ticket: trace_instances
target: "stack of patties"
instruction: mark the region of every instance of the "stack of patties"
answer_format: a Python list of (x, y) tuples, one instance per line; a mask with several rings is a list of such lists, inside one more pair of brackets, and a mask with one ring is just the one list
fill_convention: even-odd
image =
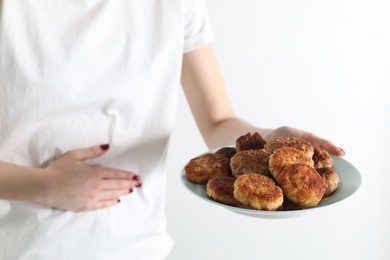
[(237, 177), (233, 187), (233, 197), (243, 205), (259, 210), (277, 210), (283, 203), (283, 191), (277, 186), (275, 182), (271, 177), (268, 165), (270, 154), (264, 149), (265, 141), (258, 132), (253, 134), (249, 133), (238, 138), (236, 144), (237, 153), (230, 159), (230, 166), (233, 175)]
[(196, 184), (206, 184), (207, 195), (214, 200), (225, 204), (237, 206), (237, 205), (241, 204), (235, 200), (233, 196), (233, 185), (236, 179), (231, 173), (230, 162), (230, 158), (236, 154), (236, 147), (223, 147), (215, 152), (214, 154), (210, 153), (201, 155), (190, 160), (186, 165), (184, 170), (189, 181)]
[[(185, 170), (188, 180), (197, 184), (204, 184), (207, 180), (206, 190), (207, 196), (214, 200), (228, 205), (239, 206), (248, 206), (255, 209), (264, 210), (276, 210), (283, 204), (283, 195), (282, 191), (271, 177), (268, 167), (269, 153), (263, 149), (266, 142), (259, 133), (249, 134), (241, 136), (237, 139), (235, 147), (223, 147), (215, 152), (216, 157), (212, 157), (208, 154), (202, 155), (190, 160), (185, 167)], [(226, 168), (226, 159), (229, 163), (229, 169)], [(227, 158), (222, 160), (221, 156)], [(211, 167), (207, 168), (208, 163)]]
[(317, 206), (323, 197), (329, 196), (338, 188), (339, 182), (339, 177), (333, 167), (333, 161), (328, 152), (324, 149), (315, 147), (310, 143), (300, 138), (290, 137), (280, 137), (269, 141), (263, 148), (270, 153), (269, 168), (272, 175), (282, 189), (286, 199), (286, 207), (291, 207), (291, 203), (293, 204), (292, 208), (308, 208)]
[(328, 152), (324, 149), (319, 147), (315, 147), (314, 152), (313, 159), (314, 163), (314, 167), (316, 170), (322, 177), (325, 181), (325, 185), (326, 187), (324, 195), (324, 197), (328, 197), (332, 195), (336, 190), (339, 187), (340, 181), (339, 175), (337, 173), (334, 168), (333, 160), (332, 159)]
[(280, 137), (266, 142), (258, 132), (253, 134), (249, 133), (238, 138), (235, 147), (224, 147), (218, 150), (213, 154), (207, 154), (191, 159), (184, 168), (189, 181), (198, 184), (206, 184), (206, 192), (208, 197), (221, 203), (234, 206), (245, 206), (259, 210), (292, 210), (317, 206), (323, 197), (330, 196), (338, 187), (340, 181), (338, 175), (333, 167), (333, 161), (328, 152), (321, 148), (315, 148), (308, 142), (300, 138), (288, 137)]

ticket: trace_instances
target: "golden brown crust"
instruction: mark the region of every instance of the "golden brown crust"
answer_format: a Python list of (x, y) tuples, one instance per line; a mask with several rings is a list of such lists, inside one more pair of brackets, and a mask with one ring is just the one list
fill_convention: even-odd
[(338, 188), (340, 183), (340, 179), (337, 173), (334, 169), (335, 168), (319, 168), (321, 169), (317, 169), (317, 171), (324, 180), (325, 182), (326, 189), (324, 195), (324, 197), (328, 197), (332, 195), (337, 189)]
[(246, 206), (259, 210), (298, 210), (317, 206), (321, 199), (331, 195), (339, 188), (340, 179), (333, 167), (333, 159), (327, 151), (319, 147), (315, 147), (303, 139), (292, 137), (280, 137), (266, 142), (258, 132), (245, 134), (237, 139), (235, 147), (222, 147), (215, 152), (202, 155), (192, 159), (187, 163), (184, 170), (188, 180), (194, 184), (206, 185), (206, 193), (209, 198), (215, 201), (232, 206)]
[(331, 157), (328, 152), (324, 149), (319, 147), (315, 147), (313, 156), (314, 166), (316, 169), (323, 168), (332, 168), (333, 166), (333, 161)]
[(230, 165), (233, 176), (238, 176), (244, 174), (252, 173), (256, 173), (264, 175), (269, 175), (270, 173), (268, 167), (269, 155), (263, 148), (258, 150), (246, 150), (237, 152), (230, 160)]
[(293, 137), (279, 137), (269, 141), (264, 145), (264, 149), (268, 152), (272, 154), (276, 150), (283, 147), (293, 147), (300, 150), (306, 152), (308, 157), (312, 157), (314, 153), (314, 148), (312, 144), (305, 140), (301, 138)]
[(235, 155), (237, 151), (235, 147), (223, 147), (219, 149), (214, 153), (219, 154), (220, 154), (230, 159), (231, 158)]
[(276, 185), (274, 180), (266, 176), (254, 173), (242, 175), (237, 178), (234, 184), (234, 198), (241, 203), (249, 206), (255, 209), (260, 210), (276, 210), (282, 205), (283, 201), (283, 193), (280, 187)]
[(285, 196), (295, 204), (303, 208), (308, 208), (316, 206), (321, 200), (324, 194), (326, 188), (324, 180), (314, 168), (309, 166), (305, 164), (294, 164), (285, 168), (280, 174), (278, 178), (278, 183), (282, 190)]
[(298, 163), (305, 164), (306, 164), (312, 167), (314, 166), (314, 163), (311, 157), (308, 157), (307, 153), (304, 152), (293, 147), (281, 147), (283, 148), (276, 149), (270, 157), (269, 160), (269, 169), (271, 173), (275, 180), (278, 180), (278, 177), (282, 170), (286, 167), (290, 165)]
[(218, 176), (225, 176), (229, 174), (230, 170), (229, 159), (219, 154), (205, 154), (192, 159), (187, 163), (184, 170), (189, 181), (196, 184), (206, 184), (209, 180)]
[(236, 206), (240, 205), (240, 203), (236, 200), (235, 199), (233, 193), (234, 187), (234, 183), (236, 179), (236, 177), (228, 176), (220, 176), (210, 180), (207, 184), (206, 189), (206, 193), (208, 197), (218, 202), (229, 205)]
[(258, 149), (262, 149), (264, 146), (266, 142), (258, 132), (254, 132), (256, 133), (248, 133), (239, 137), (236, 141), (236, 147), (237, 151), (249, 150)]

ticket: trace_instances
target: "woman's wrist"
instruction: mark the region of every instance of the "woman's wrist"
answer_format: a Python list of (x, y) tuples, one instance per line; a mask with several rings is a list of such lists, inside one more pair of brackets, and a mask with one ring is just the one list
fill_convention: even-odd
[(0, 199), (15, 200), (25, 201), (37, 203), (41, 203), (44, 201), (46, 186), (46, 178), (45, 169), (30, 167), (22, 166), (8, 163), (0, 162)]

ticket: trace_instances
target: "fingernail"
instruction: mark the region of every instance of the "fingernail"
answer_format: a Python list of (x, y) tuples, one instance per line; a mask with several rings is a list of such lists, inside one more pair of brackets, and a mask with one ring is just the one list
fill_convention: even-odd
[(135, 187), (139, 188), (143, 185), (141, 183), (137, 183), (135, 186)]
[(344, 156), (345, 155), (345, 151), (343, 149), (339, 147), (339, 148), (342, 152)]
[(122, 201), (119, 199), (117, 199), (117, 203), (120, 203)]
[(104, 144), (100, 146), (103, 151), (107, 151), (110, 147), (110, 145), (108, 144)]
[(135, 175), (134, 177), (133, 175), (133, 180), (139, 181), (138, 180), (140, 179), (139, 176)]
[(129, 193), (132, 193), (133, 191), (133, 189), (129, 189)]

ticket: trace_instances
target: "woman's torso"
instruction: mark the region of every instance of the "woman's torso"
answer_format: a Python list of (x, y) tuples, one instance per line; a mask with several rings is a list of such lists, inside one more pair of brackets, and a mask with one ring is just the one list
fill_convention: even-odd
[(41, 167), (68, 150), (106, 143), (111, 145), (110, 151), (96, 162), (106, 166), (131, 170), (141, 175), (143, 187), (132, 194), (123, 198), (121, 204), (107, 209), (86, 213), (65, 212), (28, 203), (0, 201), (0, 259), (57, 259), (127, 259), (129, 251), (134, 259), (153, 259), (165, 254), (172, 244), (165, 232), (165, 223), (163, 214), (165, 151), (174, 118), (183, 47), (183, 15), (181, 11), (181, 1), (125, 0), (2, 0), (0, 7), (0, 160), (28, 166)]

